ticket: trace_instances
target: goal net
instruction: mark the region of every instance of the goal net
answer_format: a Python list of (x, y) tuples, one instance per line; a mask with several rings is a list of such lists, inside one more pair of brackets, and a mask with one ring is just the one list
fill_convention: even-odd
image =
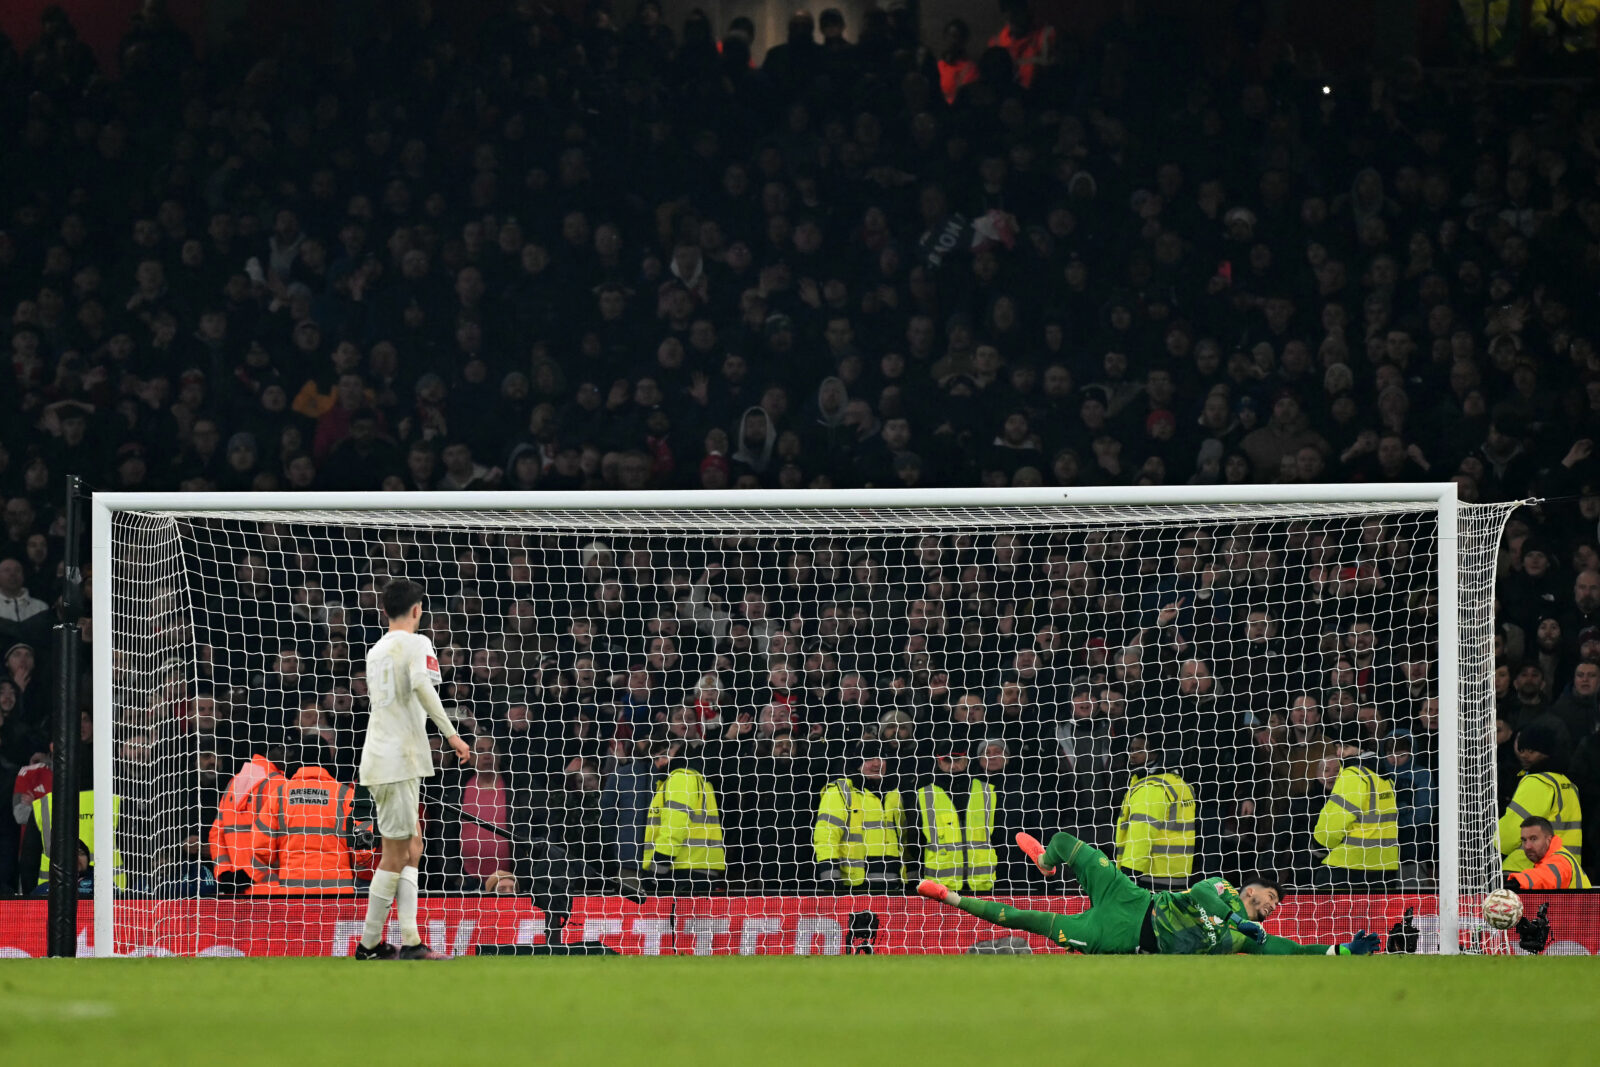
[(385, 631), (377, 594), (391, 577), (420, 581), (446, 709), (474, 751), (464, 767), (430, 729), (436, 773), (422, 788), (421, 931), (440, 952), (764, 953), (1046, 951), (1050, 946), (909, 895), (919, 877), (1036, 908), (1072, 913), (1088, 904), (1072, 877), (1044, 878), (1011, 843), (1015, 832), (1075, 834), (1150, 889), (1270, 871), (1285, 890), (1270, 932), (1319, 943), (1388, 927), (1411, 909), (1424, 952), (1483, 949), (1476, 904), (1496, 881), (1491, 625), (1495, 548), (1510, 505), (1458, 506), (1450, 486), (1311, 487), (1280, 501), (1269, 486), (1225, 496), (1223, 489), (828, 494), (96, 496), (96, 811), (95, 885), (98, 953), (347, 955), (360, 932), (374, 852), (371, 800), (356, 781), (367, 716), (366, 651)]

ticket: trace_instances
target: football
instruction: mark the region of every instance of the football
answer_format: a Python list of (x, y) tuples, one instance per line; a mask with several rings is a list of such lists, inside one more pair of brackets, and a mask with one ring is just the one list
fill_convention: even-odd
[(1501, 888), (1493, 891), (1485, 898), (1483, 906), (1483, 915), (1487, 923), (1495, 929), (1506, 930), (1514, 926), (1521, 917), (1523, 912), (1522, 903), (1517, 894), (1509, 889)]

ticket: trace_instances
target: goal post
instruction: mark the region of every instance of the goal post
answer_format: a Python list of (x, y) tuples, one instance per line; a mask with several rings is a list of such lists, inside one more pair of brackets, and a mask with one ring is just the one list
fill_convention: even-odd
[[(1035, 832), (1073, 827), (1114, 855), (1117, 804), (1140, 766), (1199, 778), (1197, 854), (1242, 872), (1287, 862), (1290, 893), (1305, 896), (1302, 936), (1369, 914), (1349, 886), (1327, 885), (1309, 821), (1340, 760), (1380, 762), (1391, 731), (1429, 750), (1438, 803), (1391, 895), (1423, 903), (1427, 943), (1444, 953), (1482, 950), (1478, 902), (1496, 883), (1492, 605), (1497, 542), (1514, 504), (1458, 504), (1454, 483), (1395, 484), (600, 493), (95, 493), (92, 510), (95, 811), (124, 813), (94, 820), (94, 952), (231, 953), (247, 921), (275, 929), (262, 951), (318, 953), (328, 945), (289, 930), (307, 903), (269, 895), (224, 905), (190, 880), (228, 764), (196, 719), (197, 694), (214, 692), (241, 719), (268, 706), (339, 753), (334, 778), (355, 782), (352, 742), (365, 729), (358, 671), (378, 623), (370, 593), (387, 574), (422, 580), (448, 650), (448, 703), (488, 735), (503, 735), (508, 704), (532, 719), (551, 753), (624, 751), (650, 733), (701, 754), (709, 781), (726, 793), (730, 855), (753, 823), (804, 824), (777, 858), (767, 837), (746, 890), (716, 889), (718, 896), (767, 895), (772, 915), (684, 917), (678, 905), (624, 922), (604, 902), (621, 883), (653, 893), (606, 840), (604, 876), (585, 883), (582, 939), (692, 937), (695, 951), (765, 952), (786, 919), (796, 952), (835, 951), (848, 913), (827, 902), (907, 890), (821, 885), (811, 829), (819, 789), (867, 744), (900, 753), (899, 777), (882, 785), (912, 798), (950, 751), (992, 742), (1013, 773), (1004, 817)], [(738, 793), (759, 744), (792, 736), (811, 761), (785, 793)], [(615, 639), (605, 657), (613, 691), (572, 712), (573, 632)], [(950, 951), (959, 934), (902, 907), (890, 951)], [(440, 877), (467, 913), (488, 914), (493, 878), (466, 875), (454, 844)], [(933, 863), (932, 809), (905, 814), (906, 878)], [(464, 812), (459, 820), (521, 842), (546, 828)], [(299, 649), (301, 690), (280, 690), (272, 659)], [(297, 588), (270, 590), (281, 615), (268, 621), (251, 594), (292, 571)], [(995, 893), (1034, 897), (1077, 892), (1003, 877)], [(630, 697), (631, 671), (657, 676), (671, 656), (672, 681)], [(840, 680), (848, 675), (872, 721), (841, 712)], [(547, 775), (612, 776), (604, 755)], [(576, 714), (580, 746), (555, 744)], [(349, 899), (327, 905), (348, 923)], [(508, 760), (491, 741), (488, 763)]]

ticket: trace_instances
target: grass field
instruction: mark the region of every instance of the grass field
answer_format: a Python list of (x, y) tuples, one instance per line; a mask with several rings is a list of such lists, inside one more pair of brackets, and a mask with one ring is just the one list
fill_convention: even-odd
[(1013, 957), (466, 959), (434, 963), (356, 963), (350, 960), (221, 960), (21, 961), (0, 963), (0, 1060), (10, 1063), (248, 1063), (455, 1064), (492, 1060), (496, 1067), (525, 1063), (873, 1063), (877, 1065), (1038, 1062), (1056, 1064), (1222, 1063), (1309, 1064), (1528, 1062), (1534, 1056), (1572, 1063), (1571, 1052), (1591, 1046), (1600, 1011), (1600, 962), (1584, 958), (1077, 958)]

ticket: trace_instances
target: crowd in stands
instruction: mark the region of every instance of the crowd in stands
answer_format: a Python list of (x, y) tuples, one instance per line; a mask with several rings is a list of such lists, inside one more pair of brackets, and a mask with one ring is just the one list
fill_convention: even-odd
[[(652, 0), (628, 10), (595, 0), (576, 23), (512, 0), (465, 45), (438, 31), (427, 3), (342, 23), (332, 40), (228, 41), (203, 54), (150, 3), (125, 37), (115, 70), (101, 70), (59, 9), (24, 55), (0, 41), (0, 499), (0, 769), (35, 789), (53, 707), (48, 634), (58, 597), (65, 474), (111, 490), (421, 490), (1153, 485), (1453, 480), (1466, 502), (1547, 498), (1517, 512), (1503, 540), (1496, 618), (1502, 800), (1514, 789), (1523, 730), (1600, 805), (1600, 469), (1596, 286), (1600, 279), (1600, 101), (1586, 82), (1522, 86), (1436, 76), (1414, 62), (1341, 75), (1286, 50), (1266, 63), (1192, 49), (1180, 25), (1124, 18), (1085, 41), (1062, 41), (1009, 0), (1002, 47), (982, 47), (960, 22), (917, 32), (899, 13), (795, 15), (786, 40), (753, 61), (749, 24), (666, 26)], [(465, 806), (617, 870), (634, 862), (661, 735), (718, 781), (737, 876), (752, 885), (801, 885), (819, 788), (872, 746), (908, 784), (958, 734), (999, 784), (1007, 830), (1069, 828), (1103, 845), (1131, 768), (1182, 765), (1193, 773), (1209, 870), (1268, 857), (1304, 869), (1310, 820), (1343, 761), (1367, 760), (1397, 783), (1408, 863), (1427, 878), (1438, 715), (1427, 531), (1382, 514), (1322, 526), (1225, 524), (1143, 531), (752, 539), (744, 543), (483, 534), (374, 536), (329, 554), (325, 538), (279, 534), (210, 558), (188, 654), (160, 664), (150, 700), (112, 708), (120, 768), (161, 768), (184, 796), (125, 796), (129, 823), (159, 829), (171, 861), (146, 873), (149, 892), (205, 883), (204, 839), (220, 790), (253, 749), (276, 743), (349, 779), (362, 734), (364, 649), (378, 633), (374, 586), (390, 570), (429, 582), (446, 690), (475, 746), (470, 769), (444, 752), (429, 797), (429, 887), (500, 888), (528, 845), (454, 815)], [(0, 851), (29, 836), (26, 790)]]

